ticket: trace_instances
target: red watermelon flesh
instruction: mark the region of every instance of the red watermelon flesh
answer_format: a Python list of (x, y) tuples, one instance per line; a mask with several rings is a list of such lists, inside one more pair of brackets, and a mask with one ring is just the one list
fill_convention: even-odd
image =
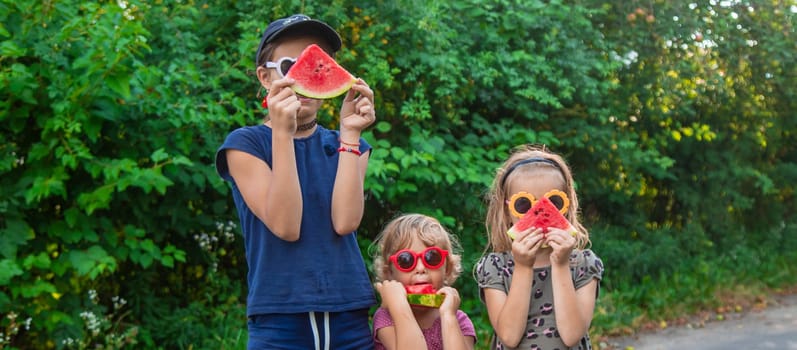
[(436, 291), (432, 284), (418, 284), (416, 285), (406, 285), (405, 288), (408, 294), (436, 294)]
[(291, 86), (295, 92), (304, 96), (317, 99), (326, 99), (336, 97), (348, 91), (356, 80), (356, 78), (341, 66), (330, 56), (325, 51), (315, 44), (312, 44), (304, 49), (288, 72), (285, 78), (292, 78), (296, 82)]
[(521, 232), (531, 227), (543, 228), (543, 233), (548, 233), (548, 228), (552, 227), (562, 229), (568, 229), (570, 225), (566, 218), (561, 214), (556, 206), (547, 198), (543, 197), (536, 202), (512, 228), (508, 232), (510, 238), (514, 239), (517, 233)]
[(404, 286), (407, 294), (408, 303), (415, 306), (432, 307), (440, 307), (444, 300), (445, 296), (437, 293), (436, 289), (430, 284), (419, 284), (417, 285), (410, 285)]

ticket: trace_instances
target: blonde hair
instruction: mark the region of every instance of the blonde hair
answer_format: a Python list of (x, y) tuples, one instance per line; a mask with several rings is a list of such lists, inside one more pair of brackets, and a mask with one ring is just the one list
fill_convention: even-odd
[(377, 236), (373, 244), (377, 249), (373, 254), (373, 270), (377, 281), (384, 281), (390, 274), (391, 263), (388, 258), (399, 250), (407, 248), (411, 245), (414, 238), (420, 239), (427, 246), (436, 246), (449, 252), (445, 264), (445, 285), (449, 286), (453, 284), (462, 272), (461, 257), (458, 253), (460, 247), (456, 238), (447, 231), (437, 219), (423, 214), (404, 214), (395, 218), (385, 226), (381, 233)]
[(498, 168), (491, 187), (486, 197), (487, 205), (487, 213), (485, 223), (489, 241), (486, 251), (499, 252), (510, 251), (512, 242), (506, 232), (512, 227), (512, 216), (506, 203), (509, 198), (508, 188), (512, 181), (520, 176), (557, 176), (562, 182), (562, 189), (568, 197), (570, 204), (565, 217), (577, 231), (576, 238), (576, 249), (584, 249), (591, 244), (588, 231), (579, 221), (579, 205), (571, 171), (563, 157), (548, 150), (545, 146), (523, 145), (514, 149), (509, 158)]

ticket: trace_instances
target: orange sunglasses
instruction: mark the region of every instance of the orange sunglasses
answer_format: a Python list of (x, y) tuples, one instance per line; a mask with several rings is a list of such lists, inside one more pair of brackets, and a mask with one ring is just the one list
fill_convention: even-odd
[[(537, 199), (531, 194), (525, 191), (521, 191), (511, 196), (510, 200), (507, 201), (511, 214), (516, 217), (520, 218), (537, 203)], [(567, 213), (570, 203), (568, 196), (562, 191), (555, 189), (544, 194), (544, 197), (548, 198), (557, 208), (563, 215)]]

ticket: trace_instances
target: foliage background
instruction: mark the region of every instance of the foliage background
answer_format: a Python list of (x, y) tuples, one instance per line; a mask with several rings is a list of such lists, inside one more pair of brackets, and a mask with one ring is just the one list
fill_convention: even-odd
[[(467, 272), (482, 254), (485, 244), (483, 196), (498, 165), (516, 144), (541, 143), (566, 156), (574, 170), (586, 225), (591, 228), (593, 247), (608, 267), (591, 332), (596, 339), (632, 332), (648, 321), (664, 321), (700, 310), (739, 306), (795, 284), (797, 240), (795, 215), (797, 75), (796, 1), (729, 1), (416, 1), (127, 1), (103, 2), (5, 0), (0, 1), (0, 313), (0, 348), (245, 348), (244, 309), (246, 265), (228, 186), (214, 173), (213, 154), (230, 130), (262, 119), (252, 62), (259, 35), (269, 20), (298, 12), (323, 19), (338, 29), (345, 41), (338, 60), (377, 91), (378, 123), (364, 135), (374, 146), (367, 182), (367, 208), (359, 236), (364, 253), (385, 222), (401, 212), (421, 212), (437, 216), (461, 240)], [(473, 279), (467, 273), (457, 282), (464, 304), (479, 330), (481, 348), (485, 348), (491, 331)], [(322, 123), (335, 128), (336, 100), (322, 110)]]

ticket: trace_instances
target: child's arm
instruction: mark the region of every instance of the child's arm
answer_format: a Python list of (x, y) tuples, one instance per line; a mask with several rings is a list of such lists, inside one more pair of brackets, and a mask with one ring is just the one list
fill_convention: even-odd
[(522, 339), (526, 327), (528, 314), (519, 310), (528, 310), (533, 280), (533, 269), (530, 267), (516, 266), (513, 275), (512, 285), (510, 287), (509, 295), (498, 289), (484, 289), (484, 296), (489, 318), (497, 336), (501, 342), (509, 347), (514, 347), (518, 345)]
[[(368, 155), (359, 155), (354, 152), (342, 151), (339, 155), (339, 160), (332, 198), (332, 220), (335, 231), (341, 236), (355, 231), (360, 224), (364, 210), (364, 181), (368, 163)], [(362, 79), (358, 79), (346, 95), (341, 109), (340, 132), (341, 146), (346, 149), (357, 150), (359, 141), (362, 130), (374, 122), (375, 118), (373, 103), (373, 92)]]
[(473, 337), (464, 337), (457, 315), (460, 303), (460, 299), (458, 291), (451, 287), (443, 287), (437, 293), (445, 294), (445, 298), (439, 310), (441, 321), (443, 348), (446, 350), (472, 350), (474, 346), (475, 340)]
[(541, 247), (543, 240), (541, 229), (534, 228), (519, 233), (517, 237), (512, 244), (512, 253), (515, 263), (512, 279), (508, 294), (500, 290), (488, 288), (484, 290), (484, 298), (490, 320), (496, 334), (502, 343), (510, 347), (518, 346), (523, 337), (527, 322), (528, 314), (518, 310), (529, 310), (533, 280), (533, 267), (537, 251)]
[(593, 316), (598, 284), (598, 280), (594, 279), (576, 291), (573, 281), (569, 257), (575, 245), (575, 239), (566, 231), (552, 229), (548, 236), (548, 241), (553, 250), (551, 254), (554, 307), (556, 311), (556, 325), (562, 340), (568, 346), (575, 346), (588, 331)]
[(406, 292), (402, 283), (395, 281), (385, 281), (374, 284), (382, 299), (382, 306), (388, 310), (393, 322), (393, 326), (384, 327), (378, 330), (376, 335), (379, 340), (388, 350), (405, 349), (416, 349), (425, 350), (427, 347), (424, 336), (407, 301)]
[(271, 94), (275, 94), (274, 100), (269, 110), (272, 118), (272, 146), (273, 162), (271, 168), (263, 161), (247, 153), (232, 149), (226, 151), (229, 172), (239, 189), (247, 206), (276, 236), (287, 241), (295, 241), (299, 238), (303, 204), (297, 170), (293, 139), (295, 131), (295, 115), (300, 105), (289, 87), (291, 81), (283, 79), (273, 82)]

